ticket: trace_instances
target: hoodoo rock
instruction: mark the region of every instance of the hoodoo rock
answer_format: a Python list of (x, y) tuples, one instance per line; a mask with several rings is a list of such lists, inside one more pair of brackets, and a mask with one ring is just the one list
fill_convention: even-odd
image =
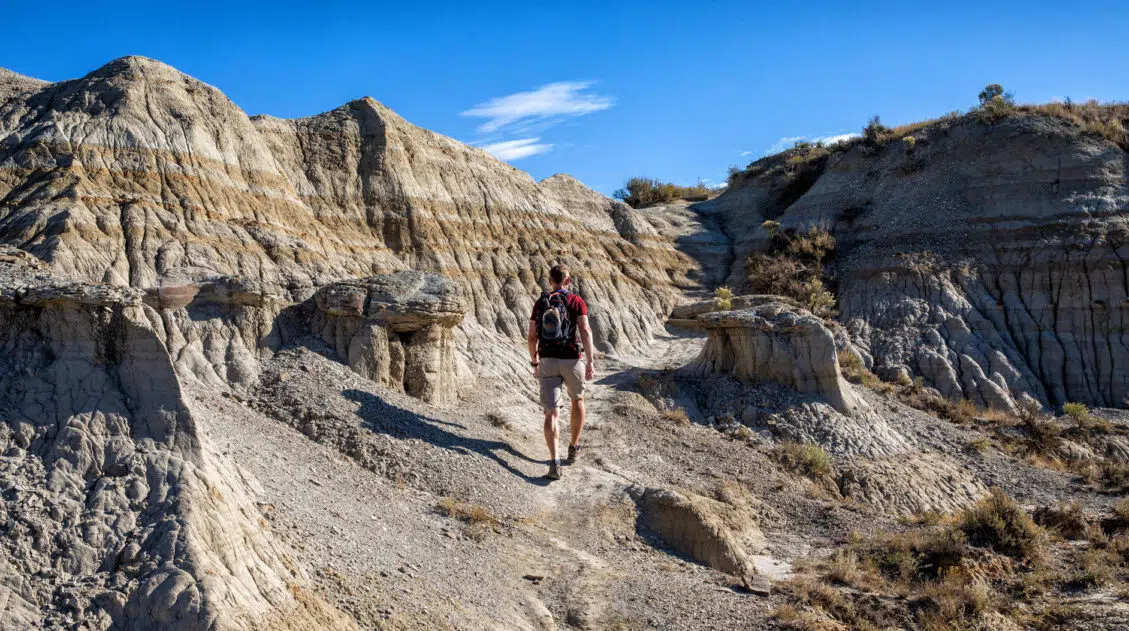
[(456, 397), (457, 361), (452, 330), (466, 315), (465, 301), (459, 286), (454, 282), (437, 274), (405, 271), (363, 279), (334, 283), (319, 290), (314, 298), (316, 309), (311, 328), (357, 373), (379, 383), (436, 404), (451, 403)]
[(728, 373), (748, 382), (771, 381), (794, 387), (798, 392), (819, 395), (840, 412), (850, 414), (866, 407), (842, 376), (838, 363), (835, 338), (821, 320), (807, 311), (767, 297), (750, 297), (742, 302), (763, 304), (743, 309), (700, 313), (691, 318), (686, 318), (697, 310), (692, 307), (675, 312), (677, 323), (706, 329), (708, 336), (705, 346), (692, 368), (692, 373), (704, 376), (713, 373)]

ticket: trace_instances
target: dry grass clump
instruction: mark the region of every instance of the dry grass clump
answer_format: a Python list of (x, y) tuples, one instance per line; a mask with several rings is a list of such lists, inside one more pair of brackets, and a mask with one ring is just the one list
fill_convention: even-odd
[(862, 385), (868, 388), (888, 394), (894, 392), (894, 386), (883, 381), (867, 368), (859, 355), (845, 349), (838, 352), (837, 357), (840, 370), (844, 378), (853, 383)]
[(848, 629), (862, 631), (878, 631), (885, 628), (902, 628), (898, 619), (880, 608), (857, 602), (852, 596), (823, 583), (804, 577), (796, 577), (779, 586), (794, 602), (804, 605), (804, 611), (794, 606), (777, 608), (773, 613), (774, 617), (788, 628), (800, 631), (835, 631)]
[(792, 442), (785, 442), (776, 446), (772, 452), (772, 457), (780, 464), (786, 468), (812, 479), (827, 478), (833, 473), (832, 458), (817, 444), (803, 444)]
[(1061, 102), (1055, 102), (1039, 105), (1024, 105), (1017, 108), (1018, 112), (1042, 114), (1068, 121), (1079, 127), (1086, 133), (1104, 138), (1129, 151), (1129, 133), (1125, 130), (1129, 124), (1129, 103), (1112, 103), (1102, 104), (1092, 99), (1083, 104), (1076, 104), (1068, 100)]
[(949, 400), (933, 389), (925, 387), (920, 376), (907, 384), (893, 384), (882, 382), (865, 370), (858, 358), (849, 353), (839, 353), (840, 367), (845, 378), (881, 393), (894, 396), (904, 404), (962, 426), (979, 428), (985, 433), (970, 440), (967, 447), (981, 453), (993, 446), (1011, 456), (1025, 459), (1029, 464), (1058, 471), (1071, 471), (1083, 477), (1094, 487), (1105, 492), (1129, 492), (1129, 462), (1122, 462), (1100, 455), (1110, 452), (1110, 441), (1129, 435), (1129, 431), (1095, 414), (1082, 404), (1069, 402), (1063, 406), (1063, 415), (1056, 417), (1045, 414), (1037, 403), (1029, 400), (1020, 403), (1014, 411), (979, 407), (967, 399)]
[(662, 411), (662, 416), (667, 420), (676, 424), (683, 425), (687, 425), (691, 422), (689, 416), (684, 409), (680, 407)]
[(716, 289), (714, 293), (714, 306), (717, 310), (726, 311), (732, 308), (733, 291), (728, 287), (724, 286)]
[(928, 631), (939, 631), (966, 628), (965, 621), (977, 621), (986, 613), (992, 610), (992, 603), (996, 597), (987, 583), (969, 577), (961, 572), (945, 577), (934, 583), (928, 583), (923, 586), (920, 592), (918, 619), (921, 629)]
[(512, 425), (508, 419), (503, 415), (497, 412), (487, 412), (485, 416), (487, 420), (491, 423), (491, 425), (498, 428), (507, 430), (512, 429)]
[(1043, 528), (1067, 540), (1084, 540), (1089, 536), (1093, 522), (1081, 507), (1080, 503), (1075, 501), (1058, 507), (1040, 507), (1034, 514), (1034, 521)]
[(934, 390), (925, 388), (923, 381), (919, 376), (909, 384), (901, 386), (895, 393), (899, 400), (913, 408), (921, 410), (943, 419), (962, 425), (971, 425), (979, 415), (988, 412), (978, 408), (968, 399), (953, 401), (941, 396)]
[[(991, 616), (1009, 615), (1031, 607), (1016, 608), (1011, 601), (1045, 593), (1046, 586), (1073, 579), (1048, 572), (1041, 543), (1045, 537), (1029, 516), (998, 488), (981, 502), (952, 517), (932, 515), (905, 531), (853, 535), (847, 545), (815, 566), (816, 577), (799, 577), (781, 586), (789, 606), (777, 608), (776, 619), (793, 629), (826, 628), (913, 628), (939, 630), (991, 628)], [(1097, 580), (1110, 580), (1118, 575), (1107, 570), (1116, 555), (1111, 544), (1088, 560), (1078, 559), (1086, 574)]]
[(817, 316), (828, 317), (835, 315), (835, 297), (829, 287), (833, 286), (833, 279), (828, 268), (834, 257), (836, 247), (834, 237), (823, 227), (810, 227), (807, 232), (797, 233), (791, 230), (780, 231), (778, 227), (771, 234), (769, 251), (753, 253), (746, 261), (747, 286), (752, 293), (778, 294), (794, 299)]
[(490, 532), (498, 532), (503, 522), (491, 513), (488, 508), (460, 501), (453, 497), (447, 496), (440, 499), (436, 507), (437, 511), (451, 519), (455, 519), (463, 523), (465, 534), (475, 540), (481, 540)]
[(667, 372), (655, 372), (643, 371), (636, 377), (636, 387), (641, 395), (661, 410), (671, 407), (671, 402), (677, 389), (673, 377)]
[(462, 502), (451, 496), (447, 496), (440, 499), (437, 506), (438, 510), (450, 518), (455, 519), (471, 524), (500, 523), (499, 519), (492, 515), (488, 509), (482, 506)]
[(1096, 462), (1085, 464), (1077, 467), (1092, 486), (1109, 493), (1123, 493), (1129, 491), (1129, 463), (1113, 461), (1108, 459), (1102, 459)]
[(1129, 527), (1129, 498), (1122, 498), (1113, 508), (1115, 516), (1120, 519), (1124, 527)]
[(1087, 541), (1081, 544), (1049, 539), (1012, 500), (996, 488), (983, 502), (933, 525), (915, 527), (899, 532), (879, 532), (864, 536), (853, 533), (847, 545), (811, 568), (815, 575), (799, 576), (779, 586), (787, 600), (773, 612), (776, 620), (789, 629), (868, 629), (911, 628), (935, 631), (967, 631), (1016, 625), (1020, 628), (1047, 629), (1076, 628), (1085, 611), (1061, 603), (1065, 599), (1077, 599), (1078, 591), (1122, 584), (1129, 573), (1129, 532), (1118, 530), (1109, 536), (1096, 525), (1096, 520), (1073, 505), (1053, 511), (1062, 520), (1087, 524)]

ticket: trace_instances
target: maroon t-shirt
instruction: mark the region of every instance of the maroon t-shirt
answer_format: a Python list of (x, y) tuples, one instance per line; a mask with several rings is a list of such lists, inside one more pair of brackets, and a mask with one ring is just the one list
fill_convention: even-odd
[[(579, 316), (585, 316), (589, 313), (585, 301), (577, 295), (566, 290), (559, 290), (564, 296), (565, 306), (568, 313), (572, 328), (572, 338), (560, 344), (540, 344), (539, 349), (539, 356), (543, 357), (565, 359), (578, 359), (581, 355), (581, 349), (578, 339), (578, 322)], [(546, 308), (543, 302), (539, 297), (534, 306), (531, 317), (535, 324), (540, 322), (540, 318)]]

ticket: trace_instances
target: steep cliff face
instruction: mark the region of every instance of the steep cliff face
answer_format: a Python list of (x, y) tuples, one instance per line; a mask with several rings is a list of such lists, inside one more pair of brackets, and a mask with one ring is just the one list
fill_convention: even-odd
[(342, 630), (355, 627), (316, 598), (298, 599), (305, 579), (286, 565), (286, 550), (260, 525), (262, 519), (234, 466), (216, 452), (184, 398), (170, 357), (162, 341), (160, 320), (135, 289), (62, 280), (35, 268), (37, 261), (25, 253), (0, 247), (0, 439), (6, 447), (0, 465), (0, 565), (5, 571), (0, 586), (0, 627), (9, 628), (194, 629), (306, 628), (319, 623)]
[(1061, 119), (1024, 113), (990, 123), (971, 116), (933, 124), (915, 133), (912, 149), (898, 140), (879, 148), (860, 143), (810, 163), (784, 156), (767, 159), (748, 177), (739, 179), (728, 193), (698, 208), (724, 222), (736, 253), (729, 281), (737, 287), (744, 283), (744, 262), (750, 253), (766, 246), (768, 236), (759, 223), (775, 218), (784, 230), (826, 225), (838, 240), (837, 277), (840, 318), (877, 367), (905, 367), (951, 397), (1006, 409), (1027, 395), (1053, 407), (1072, 400), (1095, 405), (1119, 405), (1129, 393), (1129, 349), (1125, 323), (1129, 310), (1129, 156), (1117, 145)]
[(324, 283), (411, 268), (442, 273), (464, 285), (476, 323), (510, 337), (521, 337), (534, 298), (551, 262), (564, 261), (573, 267), (579, 290), (592, 303), (598, 346), (609, 351), (644, 342), (677, 297), (671, 286), (684, 282), (693, 263), (662, 239), (648, 238), (653, 231), (633, 211), (562, 176), (540, 182), (476, 149), (414, 126), (370, 98), (358, 100), (327, 113), (304, 119), (249, 118), (219, 91), (158, 62), (132, 56), (117, 60), (80, 79), (48, 85), (6, 74), (0, 120), (0, 241), (33, 251), (56, 271), (76, 278), (150, 290), (187, 271), (247, 278), (292, 300), (303, 300)]

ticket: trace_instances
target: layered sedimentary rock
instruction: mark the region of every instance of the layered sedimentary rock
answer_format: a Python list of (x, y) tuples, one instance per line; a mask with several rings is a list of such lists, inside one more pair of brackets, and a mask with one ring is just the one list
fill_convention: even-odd
[(734, 260), (729, 281), (735, 288), (744, 284), (744, 262), (749, 253), (767, 246), (768, 235), (760, 225), (766, 218), (779, 221), (782, 230), (827, 226), (838, 241), (836, 265), (840, 318), (878, 371), (907, 369), (951, 398), (968, 398), (977, 404), (1008, 409), (1026, 395), (1053, 407), (1072, 400), (1097, 405), (1119, 405), (1129, 393), (1129, 349), (1125, 340), (1129, 300), (1129, 157), (1122, 148), (1065, 120), (1027, 113), (990, 122), (973, 115), (935, 123), (915, 132), (912, 148), (897, 140), (882, 148), (859, 143), (800, 168), (788, 165), (791, 155), (767, 159), (750, 176), (738, 179), (726, 194), (697, 208), (719, 219), (733, 240)]
[(311, 328), (336, 350), (338, 356), (357, 373), (374, 381), (432, 403), (443, 404), (456, 400), (457, 361), (452, 329), (463, 320), (466, 312), (463, 294), (456, 283), (437, 274), (405, 271), (353, 281), (344, 281), (325, 286), (313, 297), (316, 308)]
[(312, 624), (348, 630), (353, 625), (313, 597), (301, 598), (303, 579), (285, 560), (286, 552), (260, 525), (261, 518), (234, 467), (213, 450), (185, 398), (163, 339), (162, 322), (138, 289), (61, 280), (46, 272), (27, 253), (0, 248), (0, 444), (4, 447), (0, 467), (0, 628), (197, 629), (309, 628)]
[[(158, 62), (133, 56), (116, 60), (80, 79), (48, 84), (6, 73), (0, 86), (0, 241), (32, 251), (56, 271), (75, 278), (151, 290), (185, 273), (242, 279), (293, 302), (306, 300), (317, 287), (336, 281), (407, 269), (434, 271), (452, 278), (465, 289), (474, 323), (512, 338), (523, 336), (529, 311), (552, 262), (568, 262), (576, 275), (576, 288), (590, 303), (597, 346), (610, 351), (644, 342), (677, 298), (672, 286), (684, 283), (693, 263), (654, 233), (640, 214), (561, 175), (540, 183), (482, 151), (412, 125), (368, 97), (315, 117), (292, 120), (247, 116), (217, 90)], [(213, 358), (219, 354), (202, 341), (200, 355)]]
[[(743, 302), (762, 304), (742, 309), (701, 313), (692, 318), (679, 318), (678, 323), (704, 328), (708, 334), (706, 343), (691, 372), (704, 376), (713, 373), (727, 373), (748, 381), (769, 381), (791, 386), (799, 392), (820, 395), (839, 412), (852, 413), (866, 408), (840, 374), (835, 338), (823, 321), (806, 311), (766, 297), (751, 297)], [(693, 312), (693, 307), (675, 313), (683, 316)]]

